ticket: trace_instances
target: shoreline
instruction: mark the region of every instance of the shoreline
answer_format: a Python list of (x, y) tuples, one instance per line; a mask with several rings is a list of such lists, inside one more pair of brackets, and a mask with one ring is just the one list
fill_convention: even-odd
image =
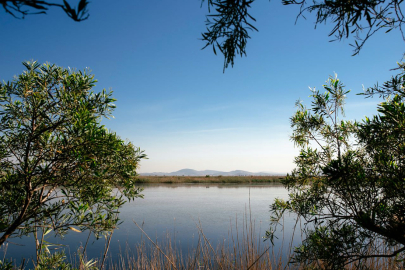
[(227, 183), (232, 184), (254, 184), (277, 183), (281, 183), (281, 180), (285, 179), (286, 176), (146, 176), (138, 175), (135, 183), (146, 184), (154, 184), (152, 183), (161, 184), (188, 183), (202, 183), (225, 184)]

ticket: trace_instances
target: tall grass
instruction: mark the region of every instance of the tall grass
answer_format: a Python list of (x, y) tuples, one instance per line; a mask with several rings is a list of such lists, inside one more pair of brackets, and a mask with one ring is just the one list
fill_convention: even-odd
[[(254, 222), (242, 223), (242, 230), (238, 230), (238, 224), (236, 224), (234, 230), (230, 230), (227, 241), (223, 241), (215, 246), (205, 235), (201, 227), (197, 225), (198, 235), (198, 241), (197, 245), (185, 254), (173, 243), (171, 235), (167, 234), (165, 239), (161, 241), (154, 241), (145, 234), (146, 239), (132, 248), (128, 242), (124, 252), (120, 252), (118, 260), (109, 263), (107, 269), (120, 270), (209, 270), (219, 269), (224, 270), (241, 270), (239, 269), (251, 270), (324, 269), (324, 265), (321, 260), (310, 265), (304, 265), (290, 264), (288, 259), (293, 251), (292, 242), (286, 241), (289, 247), (285, 255), (281, 246), (278, 250), (274, 250), (270, 243), (258, 238), (255, 229)], [(371, 258), (358, 262), (351, 263), (344, 268), (348, 270), (360, 269), (385, 270), (404, 269), (403, 262), (392, 257), (388, 258)], [(391, 253), (387, 249), (386, 254)]]
[[(218, 269), (225, 270), (267, 270), (310, 269), (324, 269), (325, 264), (320, 260), (310, 265), (299, 265), (289, 263), (294, 247), (294, 237), (302, 237), (298, 219), (290, 239), (284, 239), (284, 233), (282, 234), (281, 245), (275, 248), (271, 245), (270, 241), (264, 241), (256, 230), (257, 226), (252, 218), (249, 204), (249, 208), (245, 213), (242, 224), (238, 223), (238, 219), (235, 220), (235, 224), (230, 224), (227, 238), (215, 243), (206, 237), (200, 223), (195, 225), (198, 233), (197, 244), (189, 248), (185, 254), (183, 249), (176, 244), (175, 236), (168, 233), (163, 240), (153, 240), (134, 220), (134, 225), (144, 235), (140, 243), (127, 243), (123, 249), (113, 251), (109, 249), (112, 234), (106, 237), (105, 248), (100, 258), (87, 258), (86, 253), (88, 238), (85, 246), (79, 249), (77, 253), (70, 256), (70, 263), (78, 270), (102, 269), (125, 270), (210, 270)], [(353, 262), (344, 268), (350, 270), (359, 269), (384, 270), (404, 269), (404, 262), (394, 257), (378, 258), (369, 258), (360, 262)], [(14, 266), (10, 268), (2, 268), (0, 262), (0, 269), (26, 269), (24, 260), (18, 267), (14, 260)], [(385, 254), (390, 254), (394, 248), (377, 249)], [(376, 242), (376, 246), (383, 247), (388, 246), (383, 243)], [(111, 253), (118, 254), (118, 259), (112, 259)], [(376, 254), (376, 249), (369, 250), (369, 254)]]
[(163, 184), (182, 183), (225, 183), (240, 184), (244, 183), (248, 184), (273, 183), (279, 183), (285, 176), (208, 176), (210, 177), (204, 176), (138, 176), (136, 181), (139, 183), (148, 183), (152, 184), (157, 183)]
[(270, 242), (265, 242), (257, 237), (254, 221), (251, 223), (244, 220), (241, 230), (236, 222), (234, 229), (229, 230), (228, 238), (215, 245), (205, 235), (200, 225), (197, 225), (198, 237), (196, 246), (188, 250), (187, 254), (183, 254), (180, 248), (175, 245), (170, 234), (167, 234), (165, 239), (159, 242), (151, 239), (136, 222), (135, 224), (142, 232), (145, 236), (144, 240), (132, 248), (127, 244), (124, 252), (120, 252), (118, 261), (111, 262), (107, 269), (126, 269), (130, 270), (135, 269), (143, 270), (166, 269), (174, 270), (181, 269), (247, 269), (251, 270), (272, 269), (284, 269), (285, 263), (271, 251), (271, 246)]
[[(70, 262), (79, 270), (96, 269), (131, 270), (213, 270), (217, 269), (226, 270), (266, 270), (309, 269), (323, 269), (324, 265), (321, 261), (308, 265), (289, 264), (288, 258), (292, 255), (293, 245), (293, 239), (282, 239), (288, 248), (279, 247), (275, 250), (269, 241), (264, 242), (258, 235), (255, 224), (250, 215), (246, 215), (241, 224), (235, 223), (228, 232), (228, 237), (216, 245), (207, 238), (200, 224), (197, 224), (198, 237), (196, 246), (189, 248), (187, 252), (183, 253), (181, 248), (176, 245), (175, 237), (167, 233), (165, 238), (159, 241), (151, 239), (136, 222), (134, 226), (138, 227), (145, 237), (138, 244), (127, 243), (123, 250), (115, 251), (108, 250), (110, 238), (106, 238), (105, 254), (118, 252), (118, 259), (113, 260), (110, 256), (106, 261), (104, 254), (98, 259), (93, 258), (89, 260), (81, 249), (77, 254), (70, 258)], [(404, 269), (403, 262), (393, 257), (388, 258), (370, 258), (360, 263), (356, 262), (346, 266), (347, 270), (362, 269), (383, 270)], [(15, 266), (11, 269), (28, 269), (23, 265)], [(370, 254), (375, 254), (375, 250), (370, 250)], [(389, 254), (391, 250), (385, 250), (385, 254)]]

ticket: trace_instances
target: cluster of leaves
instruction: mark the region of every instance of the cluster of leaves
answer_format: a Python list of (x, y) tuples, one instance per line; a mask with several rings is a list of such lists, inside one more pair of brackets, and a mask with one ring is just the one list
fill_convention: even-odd
[(342, 112), (345, 96), (348, 92), (337, 78), (330, 78), (324, 87), (326, 91), (323, 95), (319, 91), (313, 90), (312, 109), (307, 109), (300, 103), (296, 113), (291, 119), (291, 124), (294, 131), (291, 138), (301, 149), (299, 156), (295, 160), (296, 168), (283, 182), (289, 191), (289, 201), (278, 200), (272, 205), (273, 225), (267, 236), (271, 238), (285, 211), (292, 211), (305, 220), (303, 244), (295, 250), (294, 262), (310, 265), (321, 262), (325, 269), (343, 269), (344, 265), (355, 263), (360, 269), (364, 264), (364, 259), (379, 257), (404, 257), (405, 245), (405, 148), (405, 96), (403, 90), (405, 86), (405, 66), (401, 65), (402, 72), (384, 85), (390, 90), (376, 86), (367, 90), (364, 94), (370, 96), (378, 93), (390, 96), (378, 106), (378, 115), (358, 123), (340, 120), (338, 114)]
[(13, 263), (11, 261), (7, 260), (0, 260), (0, 270), (12, 270), (13, 268)]
[(96, 265), (97, 261), (93, 260), (85, 261), (83, 254), (79, 254), (80, 263), (79, 267), (75, 267), (70, 263), (67, 262), (66, 256), (64, 252), (51, 252), (48, 248), (49, 245), (42, 245), (42, 251), (39, 256), (36, 264), (35, 265), (35, 270), (46, 270), (50, 269), (69, 270), (95, 270), (99, 269)]
[[(401, 7), (403, 0), (360, 0), (354, 1), (340, 0), (328, 1), (330, 0), (313, 1), (309, 5), (307, 0), (282, 0), (284, 5), (300, 5), (301, 9), (298, 16), (302, 16), (306, 12), (316, 12), (316, 24), (326, 23), (329, 19), (333, 22), (334, 26), (328, 36), (334, 36), (336, 41), (354, 35), (356, 39), (354, 43), (350, 45), (354, 47), (354, 55), (358, 54), (368, 38), (381, 29), (387, 33), (394, 29), (398, 28), (405, 39), (402, 29), (402, 24), (405, 22)], [(364, 30), (365, 36), (360, 36)]]
[[(104, 91), (97, 93), (90, 91), (95, 83), (94, 76), (85, 72), (66, 69), (49, 64), (40, 65), (36, 62), (25, 62), (26, 71), (10, 82), (0, 84), (0, 192), (0, 246), (10, 237), (19, 237), (33, 233), (42, 232), (42, 237), (51, 230), (57, 235), (63, 236), (68, 230), (80, 231), (89, 230), (97, 235), (114, 229), (118, 221), (119, 208), (125, 201), (141, 196), (140, 191), (135, 185), (136, 170), (140, 160), (145, 157), (142, 151), (131, 144), (122, 140), (114, 133), (106, 129), (100, 122), (103, 117), (111, 117), (111, 112), (115, 107), (111, 92)], [(37, 249), (42, 244), (37, 240)]]
[[(405, 38), (402, 28), (405, 18), (402, 12), (403, 0), (358, 0), (354, 1), (340, 0), (321, 0), (317, 1), (299, 0), (282, 0), (283, 5), (300, 5), (300, 11), (296, 19), (302, 16), (307, 12), (311, 13), (316, 12), (316, 20), (315, 25), (323, 24), (330, 20), (334, 25), (329, 36), (334, 36), (334, 40), (340, 40), (354, 35), (354, 44), (350, 45), (354, 47), (354, 55), (358, 54), (367, 40), (374, 34), (380, 30), (387, 32), (398, 28), (404, 40)], [(220, 0), (208, 0), (209, 13), (212, 6), (216, 13), (207, 16), (207, 31), (202, 34), (202, 40), (206, 42), (205, 48), (211, 44), (216, 54), (216, 47), (221, 51), (224, 56), (224, 69), (228, 67), (230, 62), (233, 67), (235, 55), (246, 56), (246, 49), (247, 39), (250, 38), (248, 31), (258, 31), (252, 24), (255, 19), (249, 14), (249, 10), (255, 0), (234, 0), (230, 1)]]
[[(326, 23), (329, 19), (334, 25), (329, 36), (334, 36), (337, 41), (354, 35), (354, 55), (358, 54), (365, 43), (371, 36), (380, 30), (388, 32), (398, 28), (405, 41), (402, 25), (405, 21), (402, 11), (403, 0), (358, 0), (354, 1), (340, 0), (321, 0), (317, 1), (299, 0), (282, 0), (283, 5), (300, 5), (300, 10), (297, 19), (307, 13), (316, 12), (316, 25)], [(215, 55), (218, 48), (224, 56), (224, 71), (231, 63), (233, 67), (236, 55), (245, 56), (247, 41), (250, 37), (248, 31), (258, 31), (253, 24), (256, 20), (250, 15), (249, 10), (255, 0), (207, 0), (208, 11), (215, 10), (215, 14), (208, 15), (206, 23), (207, 29), (202, 35), (202, 40), (207, 43), (204, 47), (212, 46)], [(22, 18), (30, 14), (44, 14), (51, 7), (60, 7), (71, 18), (75, 21), (85, 21), (89, 16), (87, 8), (89, 0), (80, 0), (76, 8), (72, 7), (67, 1), (63, 0), (64, 4), (40, 0), (0, 0), (1, 4), (6, 12), (17, 18)], [(202, 5), (205, 0), (201, 0)]]
[(52, 254), (50, 252), (48, 253), (42, 253), (39, 259), (35, 268), (37, 270), (57, 269), (64, 270), (72, 270), (73, 268), (70, 264), (65, 262), (66, 258), (65, 254), (62, 252), (56, 252)]
[(66, 0), (63, 0), (63, 4), (46, 1), (40, 0), (0, 0), (0, 3), (3, 7), (6, 12), (16, 18), (23, 18), (27, 15), (34, 14), (45, 14), (49, 7), (57, 7), (62, 9), (69, 17), (75, 21), (81, 21), (86, 20), (89, 16), (87, 9), (89, 2), (88, 0), (82, 0), (78, 3), (77, 8), (73, 8)]
[(248, 21), (250, 20), (255, 21), (255, 19), (247, 12), (254, 0), (245, 0), (241, 1), (237, 0), (207, 0), (209, 12), (213, 7), (218, 14), (208, 15), (206, 23), (207, 27), (207, 31), (202, 34), (202, 40), (206, 42), (205, 48), (212, 45), (213, 50), (216, 55), (216, 48), (219, 49), (224, 56), (224, 69), (228, 67), (229, 64), (234, 65), (234, 59), (236, 55), (246, 55), (245, 47), (249, 38), (248, 30), (258, 30)]

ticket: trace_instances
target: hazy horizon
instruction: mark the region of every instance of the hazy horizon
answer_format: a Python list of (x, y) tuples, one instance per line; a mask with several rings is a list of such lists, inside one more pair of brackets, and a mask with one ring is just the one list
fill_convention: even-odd
[(212, 171), (225, 172), (227, 173), (237, 171), (245, 171), (251, 173), (271, 173), (282, 174), (286, 174), (289, 172), (284, 172), (266, 171), (259, 171), (255, 172), (246, 170), (236, 169), (228, 171), (218, 170), (207, 169), (201, 170), (197, 170), (190, 168), (184, 168), (179, 170), (173, 171), (160, 171), (146, 172), (142, 172), (142, 174), (146, 174), (161, 173), (168, 173), (168, 174), (177, 172), (186, 170), (199, 171), (197, 172)]

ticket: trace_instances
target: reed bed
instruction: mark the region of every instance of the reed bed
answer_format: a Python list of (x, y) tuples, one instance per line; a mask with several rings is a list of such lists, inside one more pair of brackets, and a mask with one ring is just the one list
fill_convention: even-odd
[(137, 176), (137, 183), (163, 184), (186, 183), (212, 183), (218, 184), (222, 183), (241, 184), (245, 183), (248, 184), (278, 183), (286, 176), (207, 176), (146, 176)]
[(172, 237), (168, 233), (165, 239), (159, 242), (152, 240), (143, 230), (138, 224), (134, 223), (144, 234), (145, 238), (142, 242), (132, 247), (127, 243), (125, 251), (120, 253), (118, 261), (112, 262), (108, 265), (108, 269), (143, 270), (152, 270), (169, 269), (167, 270), (194, 269), (202, 270), (209, 269), (247, 269), (251, 270), (272, 269), (291, 269), (285, 262), (283, 262), (279, 253), (272, 252), (272, 247), (269, 241), (263, 242), (263, 239), (258, 239), (254, 224), (243, 222), (241, 231), (236, 223), (235, 228), (228, 233), (228, 239), (216, 244), (207, 239), (200, 225), (197, 225), (198, 237), (196, 246), (188, 250), (187, 254), (183, 254), (181, 250), (173, 244)]
[[(115, 262), (110, 262), (106, 269), (121, 270), (213, 270), (219, 269), (224, 270), (278, 270), (301, 269), (326, 269), (321, 260), (311, 265), (302, 265), (292, 264), (285, 260), (283, 255), (281, 249), (277, 252), (260, 240), (255, 238), (251, 231), (243, 232), (235, 237), (231, 237), (231, 241), (224, 241), (214, 247), (210, 241), (206, 238), (200, 227), (197, 246), (185, 254), (173, 245), (171, 238), (169, 234), (162, 242), (157, 242), (153, 241), (149, 244), (146, 240), (137, 245), (132, 249), (128, 243), (124, 253), (120, 253), (119, 260)], [(346, 266), (345, 269), (350, 270), (358, 269), (385, 270), (404, 269), (403, 262), (399, 261), (394, 258), (370, 258), (359, 263), (357, 262)], [(291, 255), (291, 249), (288, 255)]]
[[(168, 233), (163, 240), (153, 240), (134, 220), (134, 225), (142, 233), (143, 237), (140, 243), (127, 243), (123, 249), (110, 251), (109, 246), (112, 236), (106, 237), (104, 252), (100, 258), (86, 258), (86, 245), (78, 250), (76, 254), (71, 254), (69, 261), (77, 270), (93, 270), (100, 269), (123, 270), (239, 270), (279, 270), (302, 269), (327, 269), (321, 260), (309, 265), (301, 265), (290, 263), (294, 248), (294, 237), (303, 238), (300, 228), (300, 221), (296, 220), (294, 231), (291, 235), (291, 239), (284, 239), (284, 232), (281, 236), (281, 243), (276, 248), (272, 246), (270, 241), (263, 241), (251, 216), (250, 205), (240, 225), (237, 218), (234, 225), (230, 224), (227, 238), (219, 242), (215, 240), (213, 241), (207, 238), (200, 224), (196, 224), (198, 236), (196, 245), (191, 247), (184, 253), (176, 243), (176, 236)], [(371, 258), (346, 265), (345, 269), (350, 270), (358, 269), (385, 270), (405, 269), (403, 254), (399, 257)], [(387, 248), (383, 242), (376, 242), (376, 247), (382, 247), (383, 254), (389, 254), (398, 247)], [(15, 260), (13, 269), (29, 269), (22, 263), (18, 267)], [(369, 250), (369, 254), (376, 254), (377, 249)], [(118, 254), (118, 259), (112, 259), (112, 253)], [(0, 269), (11, 269), (3, 268), (0, 265)]]
[[(167, 233), (165, 238), (159, 241), (151, 239), (135, 221), (134, 223), (144, 235), (143, 240), (138, 244), (127, 243), (123, 250), (116, 251), (108, 250), (108, 237), (106, 241), (105, 253), (110, 253), (105, 262), (104, 255), (98, 259), (86, 257), (83, 248), (70, 257), (70, 262), (79, 270), (107, 269), (116, 270), (230, 270), (279, 270), (302, 269), (326, 269), (321, 261), (308, 265), (300, 265), (289, 263), (289, 258), (293, 251), (292, 239), (284, 239), (281, 247), (274, 249), (270, 242), (257, 237), (255, 222), (247, 215), (241, 226), (237, 223), (228, 231), (228, 238), (216, 244), (209, 240), (205, 235), (201, 226), (197, 223), (198, 236), (196, 246), (191, 248), (184, 254), (176, 244), (175, 237)], [(357, 269), (386, 270), (405, 269), (403, 260), (393, 257), (388, 258), (372, 258), (347, 265), (344, 269), (351, 270)], [(14, 265), (13, 269), (30, 269), (22, 265)], [(112, 260), (111, 254), (118, 251), (118, 259)], [(390, 254), (392, 250), (387, 249), (384, 254)], [(282, 249), (285, 242), (288, 248)], [(369, 254), (375, 254), (374, 250)]]
[[(145, 237), (141, 242), (135, 245), (126, 244), (125, 251), (120, 251), (118, 260), (109, 262), (107, 269), (118, 270), (212, 270), (220, 269), (225, 270), (268, 270), (311, 269), (326, 269), (321, 260), (309, 265), (301, 265), (290, 263), (294, 248), (293, 243), (294, 237), (303, 237), (299, 228), (300, 221), (296, 220), (295, 233), (292, 234), (291, 239), (285, 239), (282, 233), (281, 246), (274, 248), (269, 241), (263, 241), (256, 230), (256, 225), (250, 214), (245, 214), (242, 224), (238, 224), (237, 219), (234, 225), (230, 224), (227, 238), (216, 244), (205, 236), (203, 229), (200, 224), (196, 225), (198, 232), (197, 246), (189, 248), (185, 255), (177, 245), (173, 242), (173, 238), (168, 232), (162, 241), (152, 240), (134, 220), (135, 227), (136, 225)], [(383, 258), (382, 257), (353, 262), (344, 268), (350, 270), (359, 269), (384, 270), (405, 269), (405, 263), (401, 258), (389, 257)], [(399, 247), (393, 247), (382, 250), (384, 254), (389, 254)], [(376, 250), (369, 250), (369, 254), (376, 254)], [(380, 247), (386, 245), (378, 243)]]
[[(197, 246), (189, 248), (185, 254), (176, 244), (169, 232), (162, 241), (152, 240), (138, 224), (134, 221), (135, 226), (139, 229), (145, 238), (140, 243), (133, 245), (127, 244), (124, 252), (120, 251), (118, 261), (111, 261), (106, 269), (121, 270), (197, 270), (238, 270), (242, 269), (251, 270), (327, 269), (321, 260), (309, 265), (290, 264), (294, 248), (294, 239), (302, 240), (303, 236), (300, 227), (300, 220), (296, 219), (294, 230), (289, 239), (282, 233), (281, 245), (275, 248), (270, 241), (265, 241), (256, 230), (257, 226), (252, 218), (249, 206), (240, 225), (235, 218), (235, 224), (231, 223), (227, 238), (215, 243), (207, 238), (200, 223), (195, 225), (198, 232)], [(382, 257), (353, 262), (344, 268), (350, 270), (359, 269), (384, 270), (405, 269), (405, 262), (399, 257)], [(377, 247), (384, 254), (390, 254), (399, 247), (388, 248), (382, 241), (376, 242)], [(368, 254), (376, 254), (376, 249), (370, 250)]]

